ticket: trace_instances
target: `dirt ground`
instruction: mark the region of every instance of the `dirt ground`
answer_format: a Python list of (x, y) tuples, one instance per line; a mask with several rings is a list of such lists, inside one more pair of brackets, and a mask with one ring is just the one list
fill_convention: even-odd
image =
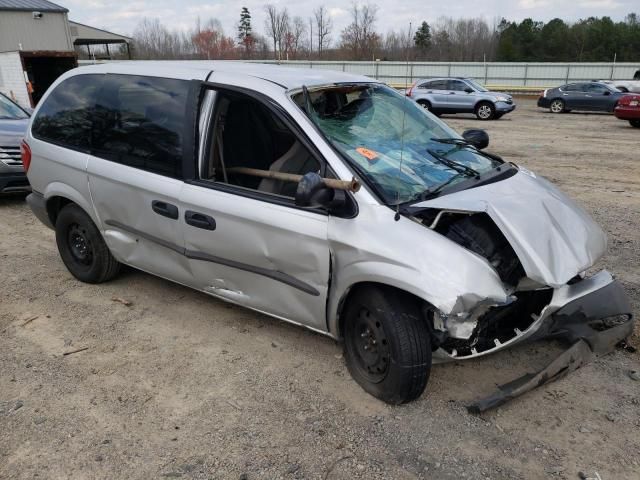
[[(497, 354), (481, 360), (434, 366), (426, 394), (413, 403), (398, 408), (385, 405), (363, 392), (347, 373), (340, 346), (332, 340), (134, 270), (128, 270), (111, 283), (96, 286), (79, 283), (65, 269), (58, 256), (53, 233), (35, 220), (22, 198), (0, 199), (0, 479), (144, 479), (157, 478), (238, 479), (279, 478), (340, 479), (364, 478), (503, 479), (579, 478), (579, 472), (602, 480), (640, 479), (640, 382), (629, 377), (629, 370), (640, 370), (640, 354), (619, 350), (588, 365), (570, 375), (480, 417), (468, 414), (464, 405), (501, 383), (544, 365), (563, 348), (554, 342), (537, 343)], [(599, 264), (618, 275), (638, 312), (640, 308), (640, 131), (608, 115), (576, 114), (554, 115), (536, 108), (532, 99), (519, 99), (517, 110), (499, 121), (482, 123), (469, 116), (443, 116), (455, 129), (486, 128), (492, 138), (489, 149), (552, 180), (586, 207), (609, 234), (608, 254)], [(630, 342), (640, 346), (639, 327)], [(130, 307), (112, 300), (113, 296), (131, 302)]]

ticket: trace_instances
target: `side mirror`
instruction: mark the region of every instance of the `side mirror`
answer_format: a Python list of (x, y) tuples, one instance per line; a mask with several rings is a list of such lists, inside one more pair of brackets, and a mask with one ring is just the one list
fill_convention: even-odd
[(470, 129), (463, 132), (462, 136), (465, 140), (478, 149), (482, 149), (486, 148), (489, 144), (489, 137), (486, 131), (481, 129)]
[(473, 93), (475, 91), (472, 88), (468, 87), (467, 86), (464, 90), (465, 92), (469, 94), (469, 93)]
[(295, 196), (295, 204), (300, 207), (311, 208), (318, 208), (322, 207), (329, 208), (337, 208), (345, 203), (346, 199), (342, 192), (326, 186), (321, 176), (315, 172), (309, 172), (303, 176), (299, 182)]
[(611, 94), (611, 92), (609, 90), (605, 90), (603, 93), (603, 95), (607, 96)]

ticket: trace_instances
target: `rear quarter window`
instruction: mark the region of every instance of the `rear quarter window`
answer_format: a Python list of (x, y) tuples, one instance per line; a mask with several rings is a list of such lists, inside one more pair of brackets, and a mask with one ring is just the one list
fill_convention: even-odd
[(77, 75), (61, 82), (45, 99), (38, 111), (32, 125), (32, 135), (36, 138), (60, 145), (72, 149), (86, 151), (91, 147), (92, 125), (97, 97), (101, 84), (102, 75)]

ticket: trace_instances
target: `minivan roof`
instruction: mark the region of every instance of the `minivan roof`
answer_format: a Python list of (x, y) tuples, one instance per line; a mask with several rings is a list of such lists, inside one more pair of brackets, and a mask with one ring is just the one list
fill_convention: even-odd
[[(98, 64), (79, 68), (85, 73), (116, 73), (157, 76), (168, 78), (206, 80), (211, 72), (221, 72), (240, 75), (269, 81), (277, 84), (287, 89), (298, 88), (304, 86), (320, 85), (350, 82), (358, 83), (363, 82), (378, 82), (373, 79), (365, 76), (330, 70), (305, 68), (287, 67), (273, 64), (249, 63), (238, 61), (186, 61), (123, 61)], [(210, 79), (215, 82), (215, 77)]]

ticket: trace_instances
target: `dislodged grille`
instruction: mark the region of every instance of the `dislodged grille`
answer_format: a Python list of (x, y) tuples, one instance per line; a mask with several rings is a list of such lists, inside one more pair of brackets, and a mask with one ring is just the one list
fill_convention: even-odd
[(0, 161), (9, 166), (21, 166), (23, 165), (21, 157), (20, 146), (0, 146)]

